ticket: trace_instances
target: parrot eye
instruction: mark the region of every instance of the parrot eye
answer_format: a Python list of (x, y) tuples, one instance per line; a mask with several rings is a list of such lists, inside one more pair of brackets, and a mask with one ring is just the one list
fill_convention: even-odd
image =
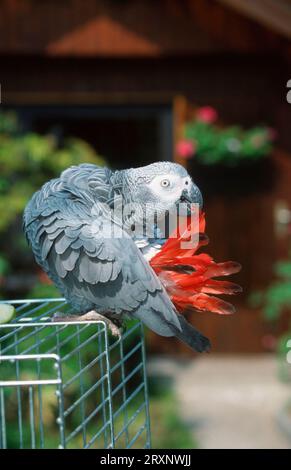
[(160, 185), (161, 183), (161, 186), (165, 188), (170, 186), (170, 181), (167, 179), (162, 179)]

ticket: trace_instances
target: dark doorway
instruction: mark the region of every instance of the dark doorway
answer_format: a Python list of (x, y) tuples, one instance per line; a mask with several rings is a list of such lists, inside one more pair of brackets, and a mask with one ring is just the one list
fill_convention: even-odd
[(100, 155), (104, 156), (112, 168), (124, 168), (134, 166), (141, 166), (159, 160), (172, 160), (172, 133), (172, 113), (171, 106), (164, 105), (154, 106), (144, 105), (124, 106), (110, 105), (108, 106), (25, 106), (14, 108), (19, 114), (24, 130), (32, 130), (41, 134), (54, 133), (61, 140), (69, 136), (78, 137), (90, 143)]

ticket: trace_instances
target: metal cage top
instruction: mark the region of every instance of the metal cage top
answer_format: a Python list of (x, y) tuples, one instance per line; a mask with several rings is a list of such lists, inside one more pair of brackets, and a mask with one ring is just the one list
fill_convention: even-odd
[(17, 314), (13, 322), (0, 325), (0, 448), (117, 448), (150, 447), (149, 405), (145, 365), (145, 351), (143, 327), (141, 323), (136, 321), (130, 323), (120, 339), (109, 336), (106, 323), (101, 321), (52, 322), (51, 317), (57, 311), (67, 312), (69, 307), (63, 298), (57, 299), (39, 299), (4, 301), (15, 306)]

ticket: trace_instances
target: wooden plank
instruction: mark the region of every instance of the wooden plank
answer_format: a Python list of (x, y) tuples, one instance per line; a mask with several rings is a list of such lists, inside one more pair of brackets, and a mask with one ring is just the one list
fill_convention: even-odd
[(283, 0), (216, 0), (219, 2), (234, 9), (239, 12), (273, 30), (291, 40), (291, 5), (289, 1)]
[(136, 91), (123, 92), (113, 91), (109, 93), (90, 91), (67, 91), (65, 90), (60, 92), (54, 91), (31, 92), (19, 91), (4, 91), (3, 96), (4, 97), (3, 102), (6, 105), (68, 105), (120, 105), (140, 104), (151, 105), (168, 104), (172, 102), (172, 93), (163, 92), (134, 92)]

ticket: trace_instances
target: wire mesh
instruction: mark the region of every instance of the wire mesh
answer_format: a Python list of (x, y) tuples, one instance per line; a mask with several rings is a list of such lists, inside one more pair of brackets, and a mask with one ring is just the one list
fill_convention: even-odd
[(137, 321), (130, 322), (119, 340), (108, 335), (107, 326), (103, 321), (77, 322), (51, 322), (52, 315), (56, 312), (68, 312), (69, 307), (63, 299), (6, 301), (15, 306), (17, 312), (16, 319), (11, 323), (0, 326), (0, 448), (150, 448), (150, 430), (148, 396), (145, 365), (145, 351), (143, 325)]

